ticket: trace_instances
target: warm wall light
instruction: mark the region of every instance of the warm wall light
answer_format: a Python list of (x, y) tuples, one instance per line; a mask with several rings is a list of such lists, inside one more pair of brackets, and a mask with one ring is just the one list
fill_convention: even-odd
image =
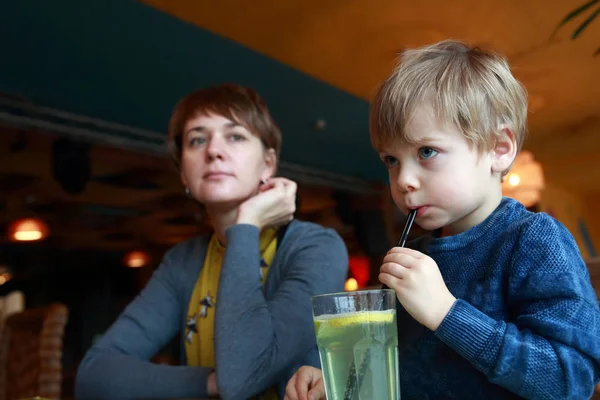
[(8, 229), (8, 237), (13, 241), (36, 241), (45, 239), (48, 236), (49, 230), (48, 226), (42, 220), (35, 218), (27, 218), (25, 219), (17, 220), (10, 225)]
[(8, 273), (3, 273), (5, 274), (0, 274), (0, 285), (2, 285), (9, 281), (11, 277), (12, 276)]
[(8, 267), (4, 266), (5, 265), (0, 265), (0, 285), (2, 285), (9, 281), (10, 280), (12, 276), (10, 272), (9, 271)]
[(508, 181), (511, 186), (515, 186), (519, 185), (520, 181), (520, 179), (519, 175), (512, 173), (514, 174), (509, 174), (509, 178)]
[(131, 268), (137, 268), (145, 266), (150, 263), (150, 256), (146, 253), (142, 251), (131, 251), (125, 255), (123, 263), (127, 266)]
[(350, 278), (346, 281), (345, 286), (345, 291), (353, 291), (357, 290), (359, 286), (357, 280), (353, 278)]
[(543, 172), (541, 164), (535, 161), (532, 153), (528, 151), (523, 150), (516, 159), (512, 169), (502, 184), (502, 191), (504, 196), (510, 197), (520, 202), (528, 208), (538, 203), (541, 197), (541, 193), (545, 185)]

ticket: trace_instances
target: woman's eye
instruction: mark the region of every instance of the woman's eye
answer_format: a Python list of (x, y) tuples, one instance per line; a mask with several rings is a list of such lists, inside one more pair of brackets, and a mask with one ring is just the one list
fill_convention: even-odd
[(206, 141), (206, 139), (202, 137), (194, 137), (189, 140), (189, 144), (192, 146), (200, 145), (205, 143)]
[(424, 147), (419, 149), (419, 157), (422, 159), (430, 159), (434, 157), (438, 154), (438, 151), (435, 150), (429, 147)]

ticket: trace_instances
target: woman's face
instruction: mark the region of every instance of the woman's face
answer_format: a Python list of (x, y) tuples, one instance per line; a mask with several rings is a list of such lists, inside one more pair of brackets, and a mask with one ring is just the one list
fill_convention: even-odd
[(261, 180), (270, 178), (274, 173), (276, 165), (276, 156), (273, 148), (266, 151), (260, 139), (238, 123), (220, 115), (210, 114), (198, 116), (187, 121), (184, 127), (182, 139), (181, 172), (182, 183), (189, 188), (194, 198), (205, 205), (210, 206), (224, 207), (235, 206), (257, 193)]

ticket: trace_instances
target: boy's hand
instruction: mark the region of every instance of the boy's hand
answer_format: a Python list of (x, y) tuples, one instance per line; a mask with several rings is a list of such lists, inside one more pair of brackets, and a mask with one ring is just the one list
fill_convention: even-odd
[(213, 397), (218, 395), (218, 389), (216, 380), (216, 376), (215, 372), (211, 372), (208, 377), (207, 385), (207, 389), (209, 396)]
[(325, 400), (325, 389), (321, 370), (310, 366), (303, 366), (292, 376), (287, 385), (284, 400)]
[(412, 317), (420, 323), (433, 331), (437, 329), (450, 310), (456, 299), (447, 289), (437, 265), (433, 259), (417, 251), (408, 248), (394, 247), (387, 254), (380, 269), (379, 280), (395, 291), (401, 304)]

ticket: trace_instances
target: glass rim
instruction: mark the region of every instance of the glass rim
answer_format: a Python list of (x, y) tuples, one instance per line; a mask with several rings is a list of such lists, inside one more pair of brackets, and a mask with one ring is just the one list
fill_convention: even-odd
[(311, 299), (316, 299), (326, 297), (332, 297), (339, 296), (337, 297), (354, 295), (369, 294), (378, 292), (383, 293), (387, 293), (391, 292), (395, 294), (394, 290), (389, 288), (385, 289), (381, 288), (380, 289), (376, 289), (362, 290), (346, 292), (346, 291), (342, 292), (338, 292), (332, 293), (322, 294), (311, 296)]

